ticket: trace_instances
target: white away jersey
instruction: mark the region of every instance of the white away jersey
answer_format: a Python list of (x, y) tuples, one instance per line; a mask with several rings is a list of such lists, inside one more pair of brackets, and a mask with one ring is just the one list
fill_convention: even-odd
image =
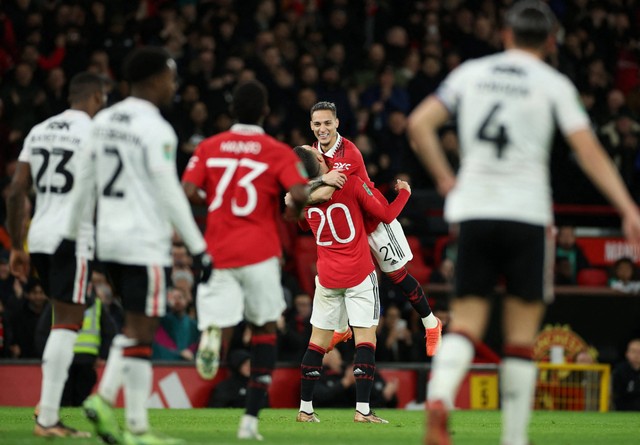
[(549, 158), (552, 140), (557, 124), (564, 136), (589, 127), (589, 118), (581, 105), (577, 90), (566, 77), (535, 57), (519, 50), (510, 50), (502, 53), (466, 62), (448, 76), (435, 94), (452, 114), (457, 115), (461, 152), (461, 165), (456, 186), (447, 197), (444, 217), (450, 222), (474, 219), (494, 219), (513, 220), (533, 224), (546, 225), (552, 222), (552, 206), (549, 173)]
[[(80, 170), (88, 167), (82, 163), (91, 162), (90, 151), (90, 140), (92, 121), (88, 114), (82, 111), (70, 109), (48, 119), (32, 128), (26, 139), (18, 160), (29, 164), (36, 194), (36, 203), (34, 215), (30, 225), (28, 236), (29, 251), (35, 253), (53, 254), (64, 236), (64, 229), (68, 224), (70, 218), (76, 218), (71, 199), (72, 191), (77, 185), (77, 175)], [(77, 240), (77, 255), (93, 260), (94, 247), (93, 208), (88, 206), (82, 210)]]
[(97, 255), (100, 260), (135, 265), (156, 264), (166, 266), (171, 264), (170, 250), (173, 227), (177, 229), (192, 253), (196, 254), (204, 251), (206, 245), (193, 219), (190, 207), (178, 180), (175, 162), (177, 137), (173, 129), (153, 104), (141, 99), (130, 97), (97, 114), (94, 120), (93, 145), (96, 154), (97, 208)]

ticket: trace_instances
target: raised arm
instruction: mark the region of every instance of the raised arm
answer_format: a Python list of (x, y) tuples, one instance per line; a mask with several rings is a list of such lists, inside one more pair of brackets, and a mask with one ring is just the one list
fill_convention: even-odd
[(625, 236), (630, 242), (640, 244), (640, 215), (637, 204), (633, 201), (616, 168), (590, 129), (585, 128), (572, 133), (566, 138), (575, 153), (580, 165), (584, 172), (619, 212), (622, 219), (622, 228)]
[(408, 128), (408, 133), (412, 149), (436, 182), (439, 193), (444, 197), (455, 185), (455, 175), (444, 154), (436, 130), (449, 119), (449, 111), (437, 97), (432, 95), (419, 104), (409, 117)]
[(395, 185), (395, 189), (398, 193), (397, 197), (389, 204), (383, 204), (377, 199), (367, 185), (359, 178), (357, 180), (359, 184), (356, 188), (358, 199), (364, 211), (385, 223), (391, 223), (401, 212), (410, 197), (411, 189), (408, 183), (399, 179)]

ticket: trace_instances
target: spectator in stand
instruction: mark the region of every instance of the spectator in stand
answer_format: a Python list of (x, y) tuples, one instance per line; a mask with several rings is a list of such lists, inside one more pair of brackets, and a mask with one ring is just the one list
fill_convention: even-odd
[(636, 295), (640, 293), (640, 280), (638, 280), (637, 269), (632, 259), (627, 257), (625, 257), (617, 260), (614, 264), (612, 271), (612, 276), (609, 282), (609, 286), (613, 289), (621, 292)]
[[(246, 405), (247, 387), (249, 382), (250, 372), (250, 353), (244, 349), (237, 349), (229, 352), (227, 363), (230, 375), (224, 380), (218, 383), (214, 388), (208, 402), (208, 407), (215, 408), (242, 408)], [(268, 402), (265, 398), (265, 407), (268, 406)]]
[(409, 112), (411, 105), (408, 94), (405, 88), (400, 87), (395, 84), (395, 75), (393, 67), (389, 65), (385, 65), (377, 74), (377, 82), (363, 92), (360, 98), (360, 105), (370, 111), (368, 126), (370, 131), (381, 131), (386, 123), (389, 116), (392, 111), (399, 111), (405, 114)]
[(378, 340), (376, 350), (376, 362), (404, 362), (411, 361), (413, 357), (411, 355), (413, 340), (410, 329), (408, 329), (407, 322), (402, 316), (400, 309), (395, 305), (390, 305), (386, 309), (382, 318), (382, 322), (379, 326), (377, 334)]
[(431, 274), (428, 281), (432, 284), (447, 284), (452, 285), (454, 281), (454, 276), (455, 266), (453, 261), (449, 258), (443, 258), (439, 265)]
[(32, 279), (26, 284), (25, 297), (20, 302), (15, 311), (11, 311), (9, 318), (13, 335), (12, 341), (9, 345), (10, 354), (12, 358), (31, 358), (40, 359), (36, 342), (36, 328), (41, 315), (47, 304), (47, 297), (41, 284), (36, 279)]
[(28, 63), (21, 62), (16, 67), (14, 71), (14, 81), (6, 85), (0, 92), (0, 96), (5, 106), (5, 112), (13, 129), (20, 131), (21, 135), (26, 135), (32, 127), (46, 117), (46, 96), (43, 89), (34, 79), (34, 74), (33, 69)]
[(96, 297), (101, 300), (103, 308), (102, 307), (103, 312), (107, 313), (114, 323), (116, 335), (117, 334), (121, 333), (124, 322), (124, 310), (121, 303), (120, 298), (114, 295), (113, 289), (102, 269), (92, 271), (91, 280), (91, 285)]
[(311, 317), (312, 301), (311, 297), (305, 293), (298, 293), (293, 300), (293, 308), (285, 313), (278, 322), (278, 349), (279, 353), (278, 358), (279, 361), (300, 362), (306, 350), (311, 334), (311, 326), (310, 321)]
[(577, 273), (581, 270), (590, 267), (590, 263), (584, 254), (581, 248), (576, 243), (575, 228), (571, 226), (559, 226), (556, 241), (556, 261), (564, 262), (565, 259), (569, 264), (563, 263), (562, 268), (562, 275), (567, 282), (561, 284), (576, 284)]
[(178, 134), (179, 140), (179, 148), (176, 161), (179, 175), (183, 173), (189, 160), (193, 154), (198, 144), (213, 133), (213, 128), (209, 116), (207, 105), (203, 101), (198, 101), (194, 103), (189, 111), (189, 117), (182, 129)]
[(625, 355), (626, 361), (616, 366), (612, 374), (613, 400), (616, 411), (640, 411), (640, 338), (636, 338), (629, 341)]
[(195, 320), (188, 316), (187, 309), (189, 302), (189, 297), (182, 288), (171, 288), (168, 293), (169, 312), (160, 319), (160, 323), (154, 337), (152, 359), (155, 360), (176, 360), (193, 361), (195, 352), (199, 341), (199, 334)]
[[(314, 404), (319, 407), (350, 407), (354, 405), (356, 400), (355, 378), (353, 372), (354, 365), (345, 363), (338, 348), (334, 348), (323, 357), (323, 373), (314, 390)], [(372, 408), (396, 408), (398, 401), (396, 395), (398, 387), (397, 378), (387, 383), (377, 371), (373, 377), (373, 384), (370, 397), (370, 404)]]

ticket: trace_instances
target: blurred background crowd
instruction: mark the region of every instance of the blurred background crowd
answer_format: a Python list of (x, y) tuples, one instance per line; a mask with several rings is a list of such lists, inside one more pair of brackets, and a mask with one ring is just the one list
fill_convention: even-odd
[[(407, 233), (428, 249), (437, 236), (446, 234), (446, 227), (423, 223), (432, 203), (441, 204), (430, 179), (411, 152), (405, 132), (407, 116), (422, 99), (434, 91), (445, 75), (463, 61), (501, 51), (499, 23), (511, 0), (137, 0), (4, 0), (0, 7), (0, 222), (6, 219), (4, 200), (23, 140), (34, 124), (67, 108), (67, 82), (74, 74), (87, 69), (110, 79), (109, 105), (126, 97), (129, 89), (121, 77), (121, 61), (132, 48), (142, 45), (163, 46), (177, 61), (180, 85), (172, 109), (164, 111), (179, 136), (177, 168), (180, 175), (200, 140), (230, 127), (233, 121), (228, 111), (232, 88), (242, 80), (256, 78), (268, 86), (271, 112), (263, 125), (268, 133), (292, 146), (314, 142), (309, 126), (309, 108), (320, 99), (337, 104), (340, 133), (354, 141), (363, 154), (371, 178), (383, 192), (397, 176), (411, 181), (415, 197), (400, 218)], [(592, 119), (595, 129), (635, 198), (640, 201), (640, 76), (640, 3), (634, 0), (547, 0), (559, 19), (557, 50), (548, 61), (577, 84), (582, 102)], [(44, 344), (41, 322), (48, 302), (37, 282), (19, 283), (10, 276), (7, 265), (9, 242), (5, 227), (0, 230), (0, 317), (0, 357), (39, 358)], [(163, 319), (154, 348), (154, 358), (192, 360), (198, 339), (193, 302), (193, 276), (187, 249), (176, 239), (169, 314)], [(311, 296), (299, 272), (292, 240), (299, 236), (295, 227), (283, 223), (283, 282), (289, 306), (280, 323), (280, 360), (299, 361), (310, 335)], [(379, 361), (424, 361), (423, 330), (383, 282), (384, 320), (380, 323)], [(597, 204), (604, 201), (586, 181), (566, 147), (559, 140), (553, 154), (552, 179), (556, 203)], [(452, 280), (455, 239), (448, 239), (438, 252), (437, 264), (431, 255), (414, 260), (434, 270), (424, 280), (446, 284)], [(105, 337), (117, 332), (122, 323), (122, 310), (103, 274), (95, 272), (92, 292), (100, 299), (113, 327)], [(562, 260), (555, 274), (559, 284), (575, 284), (576, 268), (583, 267), (569, 242), (558, 255)], [(638, 293), (634, 262), (616, 265), (617, 286)], [(456, 129), (452, 124), (441, 131), (442, 144), (454, 169), (459, 165)], [(233, 342), (239, 350), (248, 338), (241, 325)], [(434, 302), (441, 317), (446, 317), (446, 303)]]

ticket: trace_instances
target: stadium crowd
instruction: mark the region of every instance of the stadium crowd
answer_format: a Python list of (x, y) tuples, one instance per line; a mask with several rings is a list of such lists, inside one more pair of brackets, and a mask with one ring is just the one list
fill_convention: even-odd
[[(499, 22), (510, 1), (366, 0), (209, 0), (147, 1), (101, 0), (10, 0), (3, 3), (0, 15), (0, 181), (1, 192), (0, 221), (4, 222), (6, 193), (24, 137), (35, 124), (67, 108), (67, 80), (84, 69), (109, 78), (109, 105), (128, 96), (128, 87), (121, 74), (121, 62), (131, 49), (141, 45), (163, 46), (176, 59), (180, 86), (172, 108), (165, 113), (179, 137), (177, 167), (180, 175), (200, 140), (229, 128), (233, 121), (228, 112), (231, 91), (239, 81), (256, 78), (268, 87), (271, 113), (265, 122), (266, 132), (294, 147), (314, 141), (309, 126), (309, 108), (320, 100), (335, 102), (340, 116), (340, 132), (355, 142), (363, 155), (371, 178), (383, 191), (397, 176), (409, 179), (414, 189), (432, 190), (434, 186), (409, 147), (405, 132), (408, 114), (424, 97), (433, 92), (445, 75), (463, 61), (500, 51)], [(636, 200), (640, 200), (640, 81), (640, 6), (634, 0), (549, 0), (560, 22), (557, 51), (548, 61), (575, 82), (600, 137)], [(0, 227), (0, 244), (7, 250), (0, 252), (0, 357), (40, 358), (44, 341), (37, 336), (37, 324), (48, 303), (36, 281), (21, 283), (10, 275), (7, 263), (9, 241), (5, 226)], [(173, 287), (169, 300), (172, 310), (164, 317), (154, 347), (154, 358), (192, 360), (197, 342), (193, 290), (194, 280), (187, 251), (178, 239), (173, 249)], [(283, 222), (284, 245), (283, 282), (289, 305), (279, 324), (279, 359), (300, 362), (309, 337), (310, 298), (299, 284), (292, 247), (297, 228)], [(425, 360), (421, 327), (397, 301), (387, 285), (381, 296), (387, 320), (379, 325), (385, 347), (378, 349), (380, 361)], [(559, 145), (552, 168), (562, 172), (562, 185), (556, 188), (557, 198), (583, 203), (600, 201), (570, 156)], [(122, 307), (102, 274), (95, 272), (92, 292), (99, 297), (116, 328), (122, 326)], [(453, 125), (441, 130), (441, 142), (454, 169), (458, 167), (458, 141)], [(433, 275), (433, 281), (450, 282), (451, 262), (447, 260)], [(241, 325), (229, 348), (242, 348), (248, 337)], [(409, 234), (419, 223), (411, 210), (401, 219)], [(346, 362), (353, 352), (342, 350)], [(26, 215), (34, 204), (28, 200)]]

